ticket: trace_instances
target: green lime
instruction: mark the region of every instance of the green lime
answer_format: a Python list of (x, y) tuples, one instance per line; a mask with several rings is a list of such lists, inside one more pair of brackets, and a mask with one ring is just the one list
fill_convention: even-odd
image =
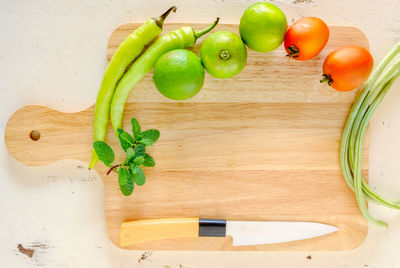
[(194, 53), (188, 50), (182, 49), (176, 49), (165, 54), (158, 59), (154, 67), (153, 80), (159, 92), (168, 98), (175, 100), (186, 100), (196, 95), (202, 87), (204, 83), (204, 69), (198, 56)]
[(239, 28), (241, 37), (248, 47), (259, 52), (265, 52), (274, 50), (280, 46), (284, 39), (287, 27), (287, 20), (285, 14), (276, 6), (272, 4), (263, 2), (259, 2), (252, 5), (247, 8), (241, 18)]
[(201, 60), (205, 68), (209, 74), (217, 78), (230, 78), (241, 72), (246, 63), (247, 55), (246, 47), (239, 36), (229, 31), (218, 31), (206, 38), (201, 47), (200, 54)]

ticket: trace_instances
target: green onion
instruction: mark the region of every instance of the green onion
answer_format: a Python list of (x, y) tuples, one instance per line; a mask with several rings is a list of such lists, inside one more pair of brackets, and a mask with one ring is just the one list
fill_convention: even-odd
[(379, 226), (388, 226), (385, 222), (376, 219), (370, 215), (367, 206), (366, 201), (372, 201), (390, 208), (396, 209), (400, 209), (400, 202), (387, 199), (370, 188), (370, 187), (361, 174), (362, 154), (362, 149), (368, 124), (375, 110), (379, 105), (390, 88), (400, 74), (400, 58), (394, 60), (400, 52), (400, 42), (389, 52), (367, 80), (355, 101), (351, 109), (342, 133), (340, 149), (340, 162), (342, 173), (347, 184), (353, 192), (354, 190), (358, 205), (362, 214), (369, 222)]

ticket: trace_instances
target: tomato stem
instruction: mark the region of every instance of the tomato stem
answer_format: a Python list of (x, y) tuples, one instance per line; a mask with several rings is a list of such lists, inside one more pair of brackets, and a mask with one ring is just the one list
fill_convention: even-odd
[(320, 80), (320, 83), (323, 83), (327, 82), (329, 86), (331, 86), (333, 82), (333, 81), (332, 77), (328, 74), (323, 74), (323, 79)]
[(290, 45), (292, 46), (287, 47), (287, 50), (290, 52), (285, 56), (292, 58), (298, 58), (299, 56), (299, 54), (300, 50), (294, 45)]

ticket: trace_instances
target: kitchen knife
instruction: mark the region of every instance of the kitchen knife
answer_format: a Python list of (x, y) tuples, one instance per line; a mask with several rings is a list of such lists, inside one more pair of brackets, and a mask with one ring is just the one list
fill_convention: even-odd
[(288, 222), (266, 221), (230, 221), (214, 219), (190, 218), (168, 218), (164, 219), (155, 219), (122, 222), (120, 230), (120, 246), (123, 247), (134, 244), (148, 241), (177, 238), (212, 237), (221, 237), (232, 236), (233, 240), (233, 246), (239, 246), (276, 243), (306, 239), (325, 235), (337, 231), (338, 228), (325, 224), (313, 222)]

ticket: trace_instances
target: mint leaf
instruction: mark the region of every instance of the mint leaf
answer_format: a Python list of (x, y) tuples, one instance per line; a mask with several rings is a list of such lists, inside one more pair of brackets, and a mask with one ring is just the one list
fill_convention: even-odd
[(142, 186), (145, 182), (145, 175), (143, 171), (140, 167), (135, 167), (133, 170), (133, 179), (135, 183), (139, 186)]
[(129, 147), (126, 152), (126, 158), (125, 163), (127, 164), (131, 162), (134, 158), (135, 156), (135, 152), (133, 148), (131, 147)]
[(137, 156), (142, 156), (144, 155), (146, 148), (145, 150), (145, 145), (141, 144), (137, 144), (134, 149), (136, 157)]
[(115, 156), (113, 151), (111, 147), (109, 145), (102, 141), (95, 141), (93, 145), (93, 147), (96, 153), (99, 158), (106, 166), (110, 166), (114, 161)]
[(144, 155), (144, 159), (143, 166), (147, 167), (151, 167), (155, 166), (155, 162), (153, 158), (148, 154), (147, 153)]
[(118, 129), (118, 136), (121, 146), (125, 152), (126, 152), (128, 148), (133, 146), (134, 145), (134, 141), (132, 137), (129, 133), (126, 132), (121, 129)]
[(139, 122), (134, 118), (131, 119), (132, 131), (134, 135), (135, 139), (136, 140), (140, 139), (141, 128)]
[(160, 132), (158, 130), (154, 129), (150, 129), (145, 131), (140, 134), (141, 138), (142, 139), (138, 142), (145, 144), (146, 145), (152, 145), (158, 140), (160, 136)]
[(136, 166), (141, 166), (144, 162), (144, 158), (143, 156), (140, 156), (136, 157), (133, 161)]
[(129, 196), (133, 192), (134, 186), (132, 178), (129, 174), (126, 168), (122, 167), (121, 167), (118, 172), (118, 180), (121, 191), (125, 196)]

